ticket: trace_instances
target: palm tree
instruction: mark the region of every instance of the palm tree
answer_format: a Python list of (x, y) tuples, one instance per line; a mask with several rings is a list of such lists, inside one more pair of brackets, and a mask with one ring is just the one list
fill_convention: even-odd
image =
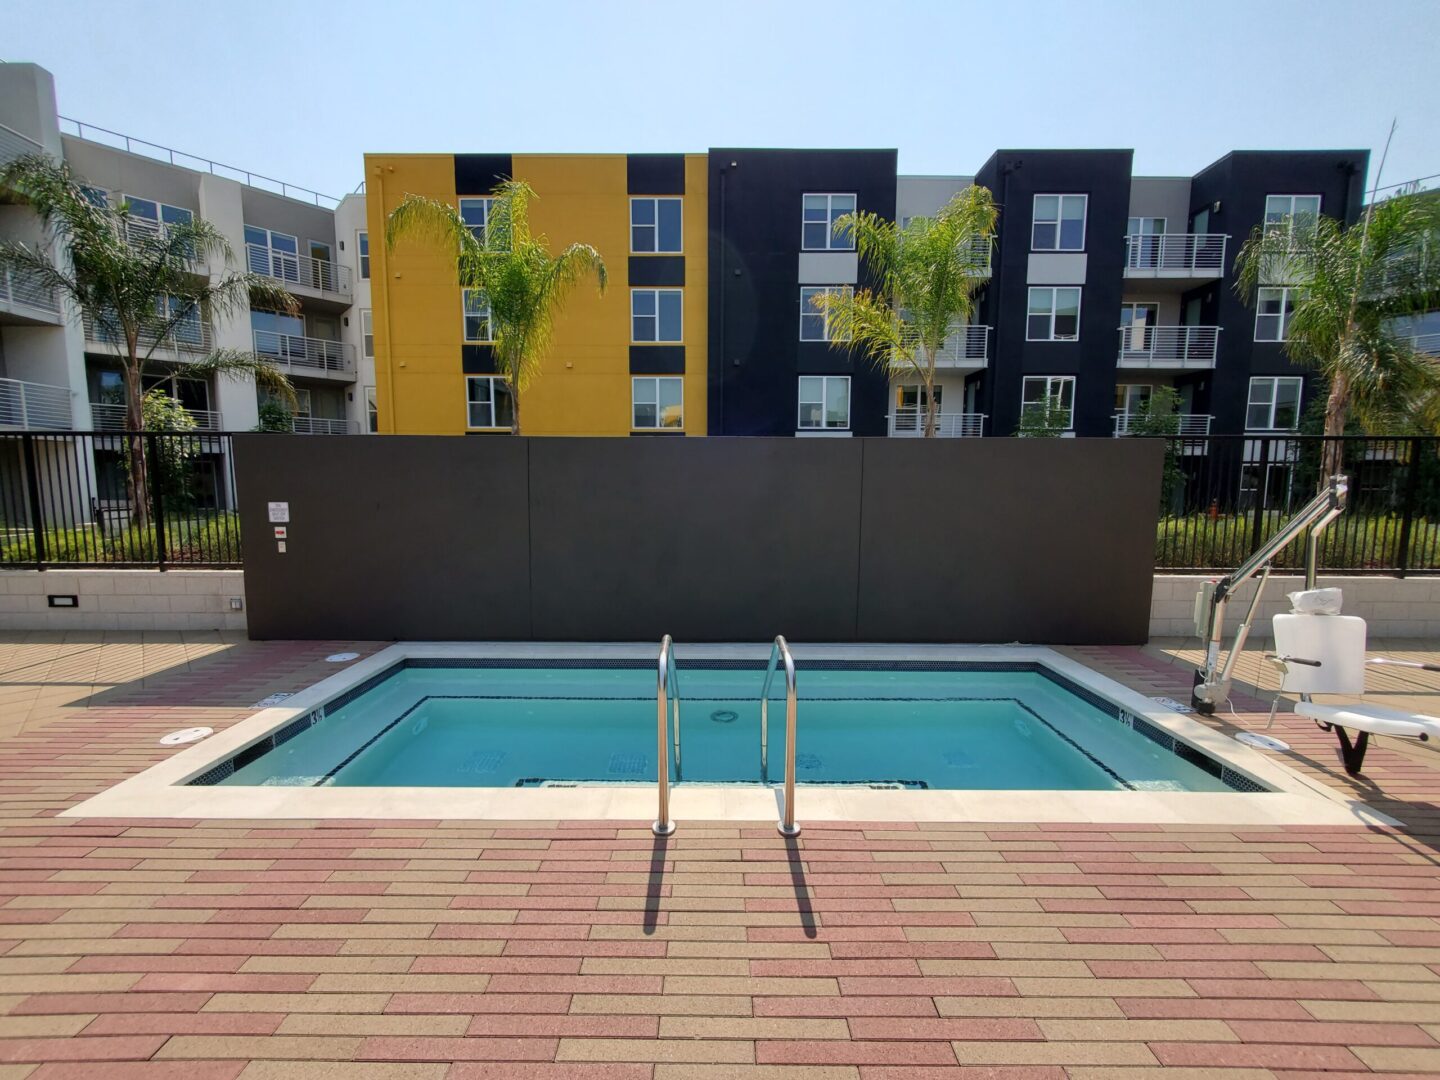
[[(1348, 227), (1334, 218), (1321, 216), (1256, 227), (1236, 258), (1237, 291), (1248, 302), (1259, 300), (1276, 310), (1287, 356), (1296, 363), (1317, 370), (1328, 385), (1323, 435), (1342, 436), (1352, 415), (1371, 432), (1393, 431), (1414, 421), (1419, 403), (1435, 398), (1439, 381), (1433, 360), (1418, 350), (1404, 329), (1404, 320), (1440, 306), (1440, 201), (1411, 194), (1369, 206), (1362, 221)], [(1341, 471), (1341, 443), (1327, 442), (1321, 477)]]
[(408, 235), (431, 241), (456, 259), (460, 286), (479, 290), (488, 304), (489, 333), (498, 370), (507, 378), (512, 391), (512, 434), (521, 433), (521, 395), (538, 373), (550, 343), (555, 319), (568, 292), (592, 271), (603, 296), (608, 278), (602, 255), (591, 245), (575, 242), (556, 255), (551, 255), (546, 237), (531, 234), (528, 211), (529, 200), (539, 197), (527, 183), (509, 178), (496, 186), (485, 225), (478, 236), (451, 205), (409, 193), (388, 216), (386, 227), (387, 248)]
[[(125, 399), (128, 468), (127, 493), (132, 520), (143, 527), (148, 520), (146, 463), (141, 433), (145, 429), (143, 375), (158, 351), (181, 341), (193, 341), (201, 319), (237, 315), (252, 307), (293, 312), (299, 304), (277, 281), (257, 274), (229, 269), (233, 256), (228, 240), (209, 222), (198, 219), (157, 229), (152, 221), (132, 216), (127, 202), (113, 205), (95, 196), (69, 169), (42, 154), (19, 157), (0, 173), (0, 183), (36, 211), (45, 226), (50, 243), (31, 245), (12, 240), (0, 241), (0, 265), (70, 300), (74, 308), (97, 327), (102, 339), (119, 344)], [(272, 363), (243, 350), (219, 349), (185, 364), (186, 374), (252, 378), (259, 384), (293, 401), (293, 388), (282, 371)], [(211, 261), (228, 269), (212, 280), (204, 267)]]
[(977, 291), (984, 284), (998, 212), (989, 189), (972, 185), (954, 196), (934, 217), (913, 217), (903, 228), (871, 212), (844, 215), (834, 224), (835, 232), (852, 234), (858, 252), (878, 281), (876, 290), (833, 290), (817, 294), (812, 304), (825, 315), (828, 338), (838, 346), (859, 348), (891, 376), (918, 380), (922, 388), (924, 437), (935, 437), (940, 408), (935, 391), (937, 357), (958, 325), (968, 323), (975, 311)]

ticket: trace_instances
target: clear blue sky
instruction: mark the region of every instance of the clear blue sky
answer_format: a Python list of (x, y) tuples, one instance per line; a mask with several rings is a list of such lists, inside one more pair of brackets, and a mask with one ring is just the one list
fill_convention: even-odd
[(998, 147), (1131, 147), (1138, 173), (1189, 175), (1232, 148), (1372, 148), (1372, 175), (1392, 117), (1400, 122), (1382, 183), (1440, 172), (1439, 0), (1389, 0), (1368, 6), (1345, 0), (1010, 0), (1002, 3), (953, 0), (631, 2), (627, 0), (337, 0), (127, 1), (7, 0), (0, 15), (3, 59), (36, 61), (54, 72), (62, 114), (338, 195), (360, 182), (364, 151), (702, 151), (713, 145), (897, 147), (902, 173), (971, 173)]

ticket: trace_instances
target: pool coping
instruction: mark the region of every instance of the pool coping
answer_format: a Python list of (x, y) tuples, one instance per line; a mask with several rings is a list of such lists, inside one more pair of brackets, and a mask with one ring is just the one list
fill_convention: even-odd
[[(187, 782), (221, 761), (404, 660), (414, 658), (515, 660), (654, 660), (655, 645), (631, 643), (405, 642), (387, 646), (288, 698), (283, 705), (264, 709), (61, 813), (69, 817), (223, 819), (385, 818), (435, 820), (646, 820), (655, 817), (656, 793), (653, 784), (512, 788), (420, 788), (191, 785)], [(800, 785), (796, 816), (803, 821), (1129, 822), (1232, 825), (1395, 825), (1391, 818), (1186, 715), (1169, 711), (1120, 683), (1046, 647), (1014, 645), (828, 645), (795, 643), (791, 646), (802, 680), (805, 660), (984, 662), (1037, 664), (1102, 697), (1273, 790), (1266, 792), (880, 790)], [(778, 816), (778, 789), (761, 785), (672, 785), (670, 810), (674, 819), (756, 821)], [(766, 661), (769, 646), (751, 644), (682, 644), (677, 648), (684, 663), (727, 660)]]

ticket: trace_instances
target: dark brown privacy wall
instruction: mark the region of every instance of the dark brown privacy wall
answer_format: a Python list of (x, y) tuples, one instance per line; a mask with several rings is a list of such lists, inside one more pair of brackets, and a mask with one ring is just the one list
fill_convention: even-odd
[[(742, 438), (516, 439), (505, 437), (328, 437), (258, 434), (235, 437), (249, 631), (252, 638), (608, 640), (763, 641), (783, 632), (793, 641), (1139, 643), (1147, 635), (1162, 447), (1154, 440), (949, 439), (939, 440)], [(289, 503), (287, 552), (280, 554), (267, 515), (267, 502)]]

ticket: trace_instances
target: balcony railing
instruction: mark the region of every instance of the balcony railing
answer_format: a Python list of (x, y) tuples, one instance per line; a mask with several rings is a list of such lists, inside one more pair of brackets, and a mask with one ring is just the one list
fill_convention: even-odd
[[(178, 324), (162, 345), (155, 349), (155, 354), (207, 354), (213, 350), (213, 334), (209, 323), (199, 319)], [(83, 316), (84, 331), (87, 342), (110, 346), (117, 351), (124, 349), (123, 335), (116, 327), (97, 322), (87, 311)], [(150, 332), (141, 332), (138, 344), (142, 357), (155, 342), (155, 335)]]
[(342, 419), (331, 419), (303, 416), (295, 416), (292, 422), (293, 431), (300, 434), (312, 434), (343, 435), (357, 433), (358, 425), (354, 422)]
[(982, 325), (968, 325), (953, 328), (951, 334), (946, 338), (943, 348), (935, 355), (936, 366), (985, 367), (988, 361), (988, 346), (991, 327)]
[(25, 156), (43, 153), (42, 144), (0, 123), (0, 166), (7, 165), (11, 162)]
[(311, 257), (281, 251), (258, 244), (247, 244), (247, 265), (251, 272), (275, 278), (289, 285), (337, 295), (351, 293), (351, 268)]
[(53, 290), (30, 274), (8, 267), (0, 271), (0, 302), (12, 306), (23, 306), (58, 315), (60, 311), (60, 303)]
[(973, 238), (969, 246), (968, 254), (978, 276), (991, 276), (992, 269), (993, 237), (978, 236)]
[[(126, 406), (120, 404), (91, 402), (92, 427), (97, 431), (121, 431), (128, 430)], [(187, 413), (195, 420), (197, 430), (206, 431), (222, 431), (221, 417), (219, 411), (187, 409)]]
[[(942, 413), (937, 417), (936, 437), (982, 437), (986, 414), (972, 413)], [(896, 408), (889, 418), (889, 435), (893, 437), (924, 437), (925, 419), (923, 412), (916, 407)]]
[[(1191, 414), (1178, 414), (1178, 425), (1174, 431), (1165, 433), (1183, 437), (1205, 436), (1209, 434), (1212, 419), (1211, 415)], [(1114, 435), (1118, 437), (1132, 434), (1139, 418), (1136, 414), (1122, 412), (1114, 414)]]
[(73, 426), (69, 389), (65, 387), (8, 379), (0, 379), (0, 426), (25, 430), (35, 429), (66, 430)]
[(1411, 338), (1412, 345), (1418, 351), (1433, 356), (1440, 356), (1440, 332), (1416, 335)]
[(272, 331), (252, 330), (255, 353), (299, 374), (341, 374), (354, 372), (353, 346), (339, 341), (279, 333)]
[(1132, 234), (1126, 236), (1126, 276), (1143, 277), (1219, 277), (1224, 273), (1227, 235), (1211, 233), (1196, 234), (1182, 233)]
[(1117, 366), (1124, 368), (1191, 369), (1209, 369), (1215, 366), (1220, 326), (1130, 326), (1120, 328), (1120, 342)]

